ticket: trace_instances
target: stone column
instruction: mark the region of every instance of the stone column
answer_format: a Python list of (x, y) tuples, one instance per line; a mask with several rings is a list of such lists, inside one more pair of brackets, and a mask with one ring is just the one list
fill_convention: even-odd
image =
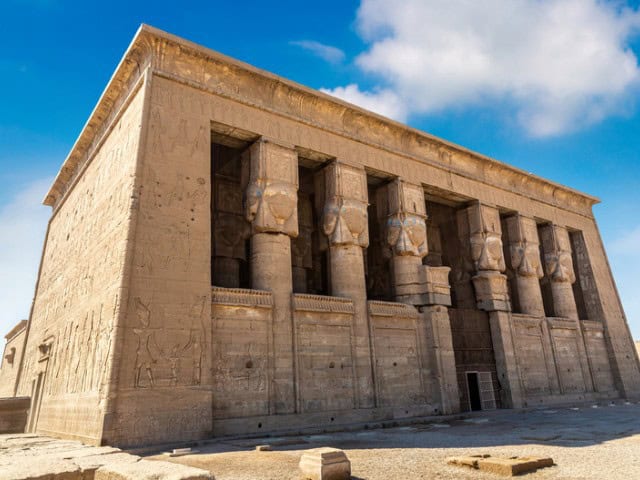
[(425, 280), (422, 259), (428, 252), (426, 230), (426, 212), (424, 194), (421, 186), (413, 184), (398, 179), (386, 186), (386, 208), (379, 204), (379, 216), (385, 220), (385, 231), (387, 243), (392, 252), (392, 267), (394, 292), (396, 301), (416, 305), (424, 305), (424, 286)]
[(541, 317), (545, 315), (541, 290), (539, 281), (544, 275), (541, 263), (540, 250), (536, 221), (532, 218), (519, 215), (506, 218), (506, 224), (508, 231), (510, 260), (511, 266), (514, 272), (518, 299), (522, 313)]
[(353, 338), (352, 342), (357, 382), (356, 395), (358, 408), (371, 408), (375, 406), (371, 357), (370, 333), (367, 304), (363, 250), (369, 245), (367, 204), (368, 198), (366, 174), (363, 168), (352, 166), (339, 162), (333, 162), (322, 171), (324, 188), (316, 189), (317, 199), (323, 207), (322, 222), (323, 231), (327, 239), (329, 252), (330, 286), (331, 294), (335, 296), (349, 298), (354, 302)]
[(548, 223), (539, 230), (543, 248), (546, 275), (550, 281), (553, 302), (554, 316), (575, 320), (577, 327), (578, 344), (577, 351), (581, 364), (586, 391), (593, 391), (594, 387), (581, 326), (578, 313), (572, 285), (576, 280), (573, 262), (571, 245), (568, 230), (564, 227)]
[(542, 227), (540, 231), (544, 255), (546, 273), (550, 281), (553, 301), (554, 316), (578, 320), (578, 314), (572, 285), (576, 280), (573, 264), (570, 240), (566, 228), (557, 225), (549, 224)]
[(458, 231), (469, 238), (469, 259), (473, 266), (475, 274), (472, 278), (478, 309), (488, 311), (498, 379), (502, 388), (500, 392), (502, 406), (517, 408), (523, 406), (522, 389), (518, 371), (511, 322), (511, 308), (508, 295), (506, 276), (502, 274), (506, 267), (504, 259), (499, 212), (496, 208), (478, 202), (458, 212)]
[(425, 323), (431, 367), (434, 376), (433, 389), (438, 391), (442, 413), (446, 415), (460, 411), (458, 384), (449, 313), (447, 307), (451, 305), (449, 279), (450, 267), (442, 267), (422, 266), (426, 279), (425, 287), (426, 293), (424, 297), (425, 306), (420, 307), (421, 317)]
[(291, 413), (295, 411), (294, 366), (292, 337), (293, 333), (291, 305), (292, 287), (291, 252), (291, 239), (298, 236), (297, 209), (298, 173), (297, 155), (294, 150), (266, 140), (260, 140), (252, 145), (245, 156), (243, 170), (244, 182), (247, 186), (245, 194), (245, 214), (251, 225), (251, 276), (253, 289), (272, 291), (274, 302), (272, 318), (270, 414)]

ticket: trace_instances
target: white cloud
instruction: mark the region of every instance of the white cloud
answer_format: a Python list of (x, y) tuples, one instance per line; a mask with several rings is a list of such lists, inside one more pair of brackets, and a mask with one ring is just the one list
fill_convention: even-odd
[(630, 230), (616, 238), (610, 245), (608, 250), (608, 254), (612, 269), (630, 327), (635, 338), (640, 341), (640, 296), (638, 290), (638, 273), (640, 269), (640, 225)]
[(47, 222), (51, 214), (51, 209), (40, 204), (52, 181), (51, 177), (35, 181), (27, 185), (5, 204), (0, 206), (0, 340), (19, 320), (28, 318), (31, 303), (35, 290), (35, 284)]
[[(635, 54), (627, 45), (630, 38), (640, 30), (640, 11), (622, 7), (620, 2), (591, 0), (489, 0), (482, 2), (459, 0), (362, 0), (357, 17), (358, 30), (369, 47), (356, 58), (356, 66), (381, 83), (374, 92), (363, 92), (353, 85), (347, 86), (365, 100), (394, 92), (404, 105), (403, 110), (409, 115), (429, 114), (453, 107), (490, 106), (497, 101), (512, 105), (511, 113), (531, 136), (550, 136), (581, 128), (623, 111), (628, 105), (629, 96), (640, 84), (640, 70)], [(339, 89), (334, 89), (334, 93), (345, 93)]]
[(297, 46), (309, 51), (315, 55), (332, 64), (338, 64), (343, 62), (345, 58), (345, 53), (339, 48), (311, 40), (301, 40), (299, 41), (293, 41), (289, 44)]
[(338, 87), (334, 89), (319, 89), (322, 91), (364, 108), (399, 121), (405, 121), (407, 116), (407, 110), (405, 102), (394, 92), (388, 89), (383, 89), (372, 92), (361, 91), (357, 84), (351, 84), (344, 87)]

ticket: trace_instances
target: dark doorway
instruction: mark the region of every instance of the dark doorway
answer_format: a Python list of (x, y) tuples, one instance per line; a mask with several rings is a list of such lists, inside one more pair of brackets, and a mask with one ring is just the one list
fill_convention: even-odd
[(469, 395), (470, 406), (472, 411), (477, 411), (482, 410), (479, 382), (478, 375), (476, 372), (467, 372), (467, 380)]

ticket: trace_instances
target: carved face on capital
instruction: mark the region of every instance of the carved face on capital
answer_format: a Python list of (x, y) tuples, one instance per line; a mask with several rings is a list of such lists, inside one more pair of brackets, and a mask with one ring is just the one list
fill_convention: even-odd
[(365, 247), (369, 245), (368, 230), (368, 223), (367, 204), (358, 200), (335, 197), (326, 203), (323, 218), (323, 230), (329, 239), (331, 245), (347, 245), (351, 244)]
[(511, 265), (518, 275), (523, 276), (535, 276), (541, 279), (544, 275), (540, 258), (539, 245), (536, 243), (532, 243), (525, 241), (523, 241), (510, 247), (511, 259)]
[(470, 241), (471, 247), (471, 256), (477, 270), (487, 270), (504, 271), (506, 267), (504, 259), (502, 242), (499, 234), (495, 232), (478, 232), (471, 235)]
[(410, 214), (397, 214), (389, 218), (387, 222), (387, 241), (396, 255), (408, 255), (422, 257), (428, 254), (427, 235), (425, 221), (421, 216)]
[(297, 237), (297, 186), (284, 182), (271, 182), (259, 181), (251, 184), (246, 188), (245, 205), (245, 214), (248, 221), (252, 222), (255, 229), (262, 232), (269, 231), (284, 233)]
[(570, 251), (562, 250), (560, 251), (545, 255), (545, 260), (547, 273), (552, 281), (557, 282), (565, 282), (574, 283), (576, 280), (571, 253)]

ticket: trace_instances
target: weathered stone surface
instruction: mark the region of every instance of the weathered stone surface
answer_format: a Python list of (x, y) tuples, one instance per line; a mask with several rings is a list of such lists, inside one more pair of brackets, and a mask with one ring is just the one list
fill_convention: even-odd
[(17, 433), (22, 433), (25, 431), (31, 400), (29, 397), (11, 397), (7, 398), (0, 398), (0, 434)]
[(137, 456), (125, 453), (114, 447), (95, 447), (87, 446), (75, 441), (64, 441), (33, 435), (0, 435), (0, 444), (2, 451), (0, 458), (0, 480), (90, 480), (94, 479), (113, 480), (137, 480), (141, 479), (156, 480), (210, 480), (214, 477), (208, 472), (200, 469), (167, 462), (142, 460)]
[(446, 462), (452, 465), (467, 467), (504, 476), (514, 476), (534, 471), (541, 468), (553, 466), (554, 462), (551, 458), (535, 457), (515, 457), (507, 458), (493, 457), (489, 455), (473, 455), (475, 456), (451, 457)]
[(300, 460), (299, 467), (302, 473), (302, 478), (313, 480), (349, 480), (351, 472), (351, 465), (345, 453), (341, 450), (328, 447), (322, 447), (305, 451)]
[(204, 470), (168, 462), (140, 460), (140, 461), (133, 463), (108, 464), (97, 469), (94, 478), (96, 480), (213, 480), (214, 476)]

